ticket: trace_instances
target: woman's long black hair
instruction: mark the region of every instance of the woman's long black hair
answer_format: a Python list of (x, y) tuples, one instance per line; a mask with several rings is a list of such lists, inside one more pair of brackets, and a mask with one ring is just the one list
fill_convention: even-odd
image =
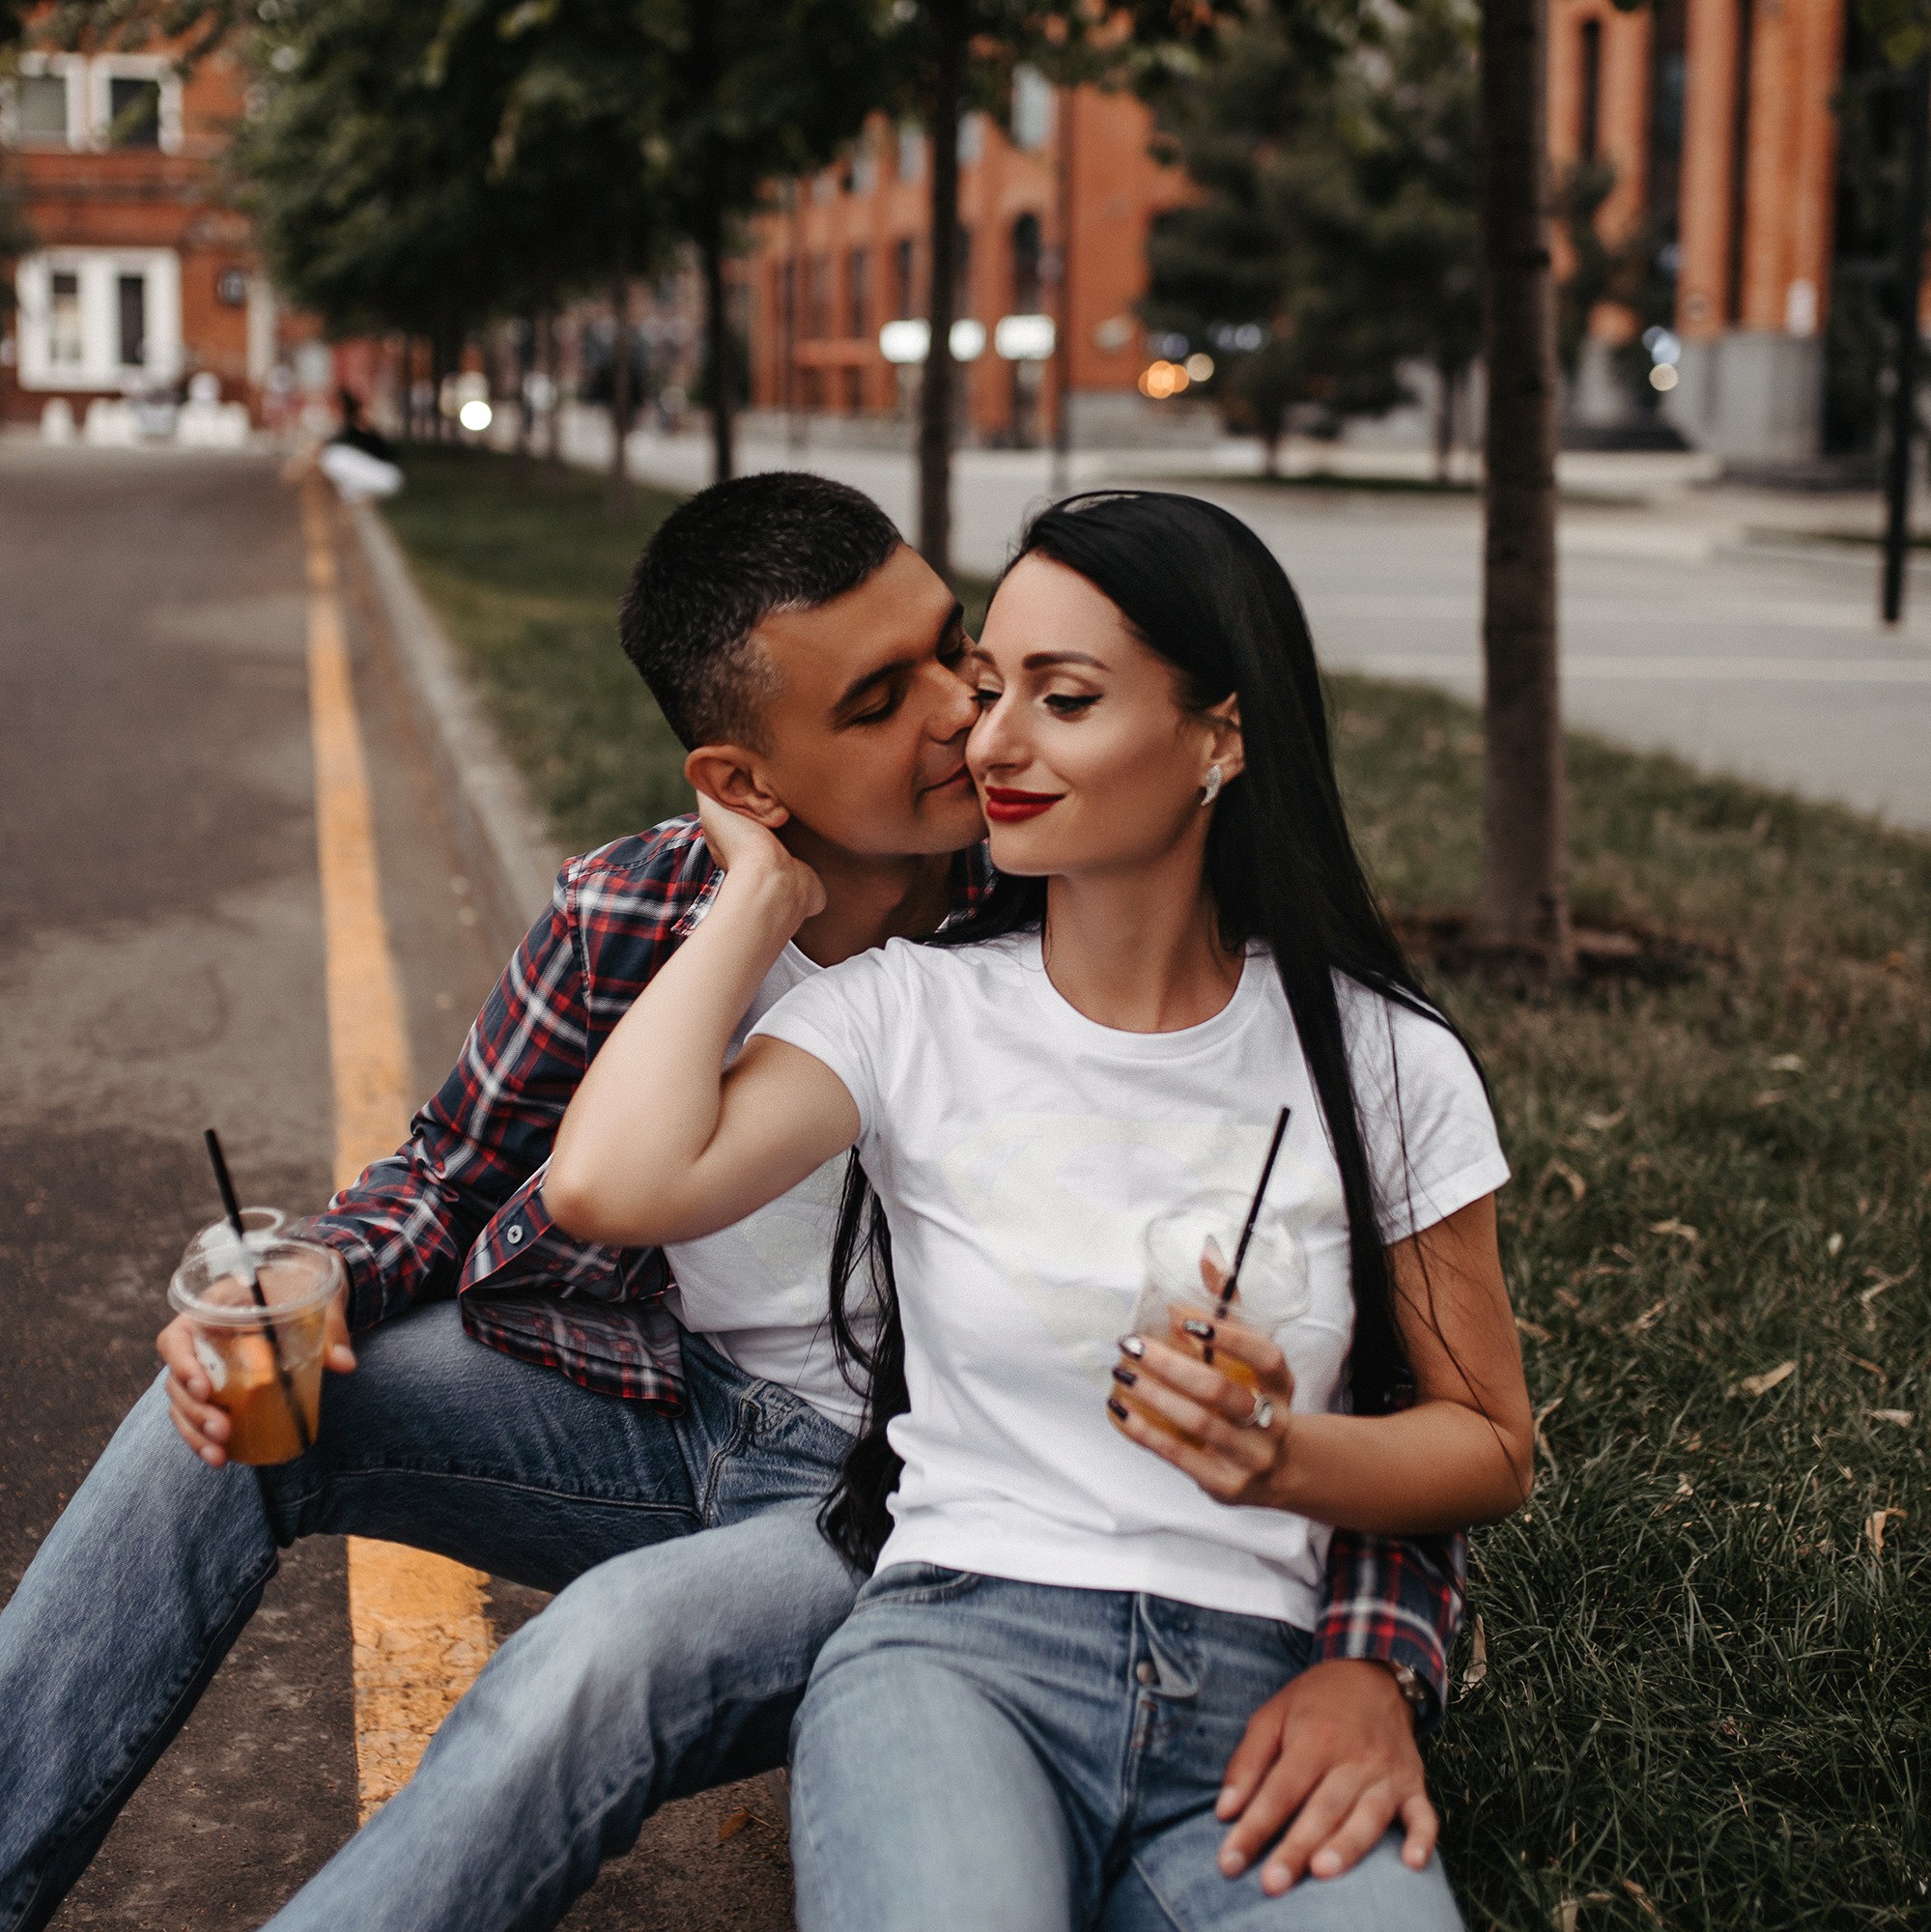
[[(1323, 696), (1305, 614), (1282, 567), (1251, 529), (1229, 512), (1199, 498), (1148, 491), (1096, 491), (1069, 497), (1032, 523), (1012, 562), (1036, 554), (1077, 572), (1109, 599), (1143, 641), (1180, 672), (1184, 702), (1197, 711), (1237, 697), (1245, 765), (1214, 806), (1204, 866), (1226, 947), (1264, 942), (1279, 972), (1340, 1172), (1348, 1218), (1355, 1323), (1350, 1381), (1356, 1413), (1384, 1413), (1411, 1400), (1412, 1376), (1394, 1315), (1394, 1293), (1353, 1089), (1336, 987), (1337, 973), (1442, 1025), (1370, 888), (1347, 825), (1330, 750)], [(866, 1425), (819, 1519), (826, 1535), (854, 1564), (869, 1569), (892, 1524), (887, 1505), (900, 1469), (885, 1426), (907, 1406), (903, 1348), (885, 1214), (852, 1155), (832, 1261), (832, 1333), (847, 1376), (868, 1395)], [(935, 943), (958, 944), (1041, 924), (1047, 897), (1043, 879), (1003, 876), (973, 919), (948, 927)], [(877, 1296), (879, 1327), (868, 1343), (853, 1314)]]

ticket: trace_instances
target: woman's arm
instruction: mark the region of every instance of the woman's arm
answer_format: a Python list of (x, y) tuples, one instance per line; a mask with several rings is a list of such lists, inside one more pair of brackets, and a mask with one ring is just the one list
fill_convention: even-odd
[[(1500, 1518), (1527, 1499), (1533, 1475), (1533, 1430), (1517, 1334), (1500, 1264), (1491, 1194), (1387, 1251), (1395, 1283), (1396, 1316), (1415, 1377), (1416, 1400), (1410, 1408), (1385, 1417), (1289, 1413), (1293, 1381), (1279, 1349), (1268, 1339), (1233, 1321), (1219, 1325), (1213, 1345), (1250, 1366), (1276, 1410), (1269, 1428), (1243, 1427), (1256, 1412), (1256, 1394), (1177, 1347), (1136, 1336), (1140, 1353), (1124, 1348), (1132, 1396), (1112, 1406), (1116, 1427), (1184, 1470), (1219, 1501), (1282, 1508), (1338, 1526), (1393, 1537), (1436, 1533)], [(1198, 1447), (1148, 1423), (1141, 1409), (1159, 1412), (1199, 1443)]]
[[(730, 1037), (765, 976), (799, 924), (824, 903), (817, 877), (765, 835), (731, 855), (725, 880), (698, 927), (645, 987), (590, 1065), (563, 1118), (543, 1183), (544, 1205), (560, 1229), (581, 1239), (617, 1246), (645, 1246), (696, 1238), (733, 1223), (782, 1194), (857, 1139), (861, 1120), (845, 1085), (814, 1056), (771, 1037), (751, 1040), (727, 1073), (722, 1071)], [(707, 834), (719, 807), (706, 807)]]

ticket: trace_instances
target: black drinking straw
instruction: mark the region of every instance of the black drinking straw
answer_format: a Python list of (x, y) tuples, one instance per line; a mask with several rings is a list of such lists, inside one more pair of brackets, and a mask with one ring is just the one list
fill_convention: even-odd
[(284, 1361), (279, 1337), (272, 1319), (267, 1317), (268, 1304), (246, 1240), (240, 1206), (216, 1129), (205, 1128), (204, 1139), (213, 1170), (226, 1220), (242, 1253), (244, 1274), (256, 1306), (265, 1312), (264, 1323), (280, 1384), (303, 1454), (312, 1446), (306, 1423)]
[[(1281, 1109), (1237, 1246), (1234, 1264), (1222, 1287), (1214, 1313), (1216, 1321), (1226, 1319), (1236, 1291), (1239, 1274), (1249, 1248), (1264, 1195), (1291, 1119), (1292, 1107), (1284, 1105)], [(1212, 1362), (1212, 1346), (1209, 1341), (1203, 1347), (1203, 1359), (1208, 1363)]]

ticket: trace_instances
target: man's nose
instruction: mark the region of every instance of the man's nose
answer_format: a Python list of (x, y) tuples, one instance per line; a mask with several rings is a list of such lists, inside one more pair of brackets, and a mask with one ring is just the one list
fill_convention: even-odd
[(962, 737), (972, 726), (978, 715), (977, 699), (973, 689), (952, 670), (941, 668), (941, 682), (931, 724), (932, 736), (947, 742)]

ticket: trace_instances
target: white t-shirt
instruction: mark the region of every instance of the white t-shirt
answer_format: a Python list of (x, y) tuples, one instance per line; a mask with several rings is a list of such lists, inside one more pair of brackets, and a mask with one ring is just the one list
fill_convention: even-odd
[[(1310, 1627), (1321, 1599), (1328, 1530), (1285, 1511), (1218, 1504), (1178, 1470), (1115, 1432), (1104, 1411), (1111, 1369), (1141, 1282), (1143, 1235), (1153, 1213), (1205, 1187), (1252, 1192), (1281, 1104), (1294, 1108), (1267, 1198), (1295, 1227), (1307, 1252), (1311, 1302), (1281, 1337), (1297, 1373), (1297, 1410), (1344, 1407), (1353, 1316), (1342, 1186), (1284, 993), (1267, 953), (1252, 952), (1229, 1006), (1203, 1025), (1168, 1034), (1121, 1033), (1086, 1018), (1052, 987), (1036, 932), (950, 950), (896, 941), (811, 977), (753, 1028), (806, 1049), (841, 1078), (862, 1117), (860, 1155), (888, 1213), (905, 1329), (910, 1407), (889, 1433), (905, 1464), (880, 1566), (911, 1560), (1048, 1584), (1143, 1592)], [(1459, 1042), (1439, 1025), (1339, 980), (1363, 1128), (1387, 1242), (1406, 1237), (1498, 1187), (1509, 1175), (1478, 1074)], [(1400, 1132), (1391, 1099), (1400, 1068)]]
[[(687, 1330), (703, 1335), (744, 1372), (787, 1387), (842, 1427), (855, 1432), (862, 1426), (864, 1405), (848, 1384), (835, 1357), (829, 1316), (829, 1267), (846, 1162), (839, 1154), (776, 1201), (724, 1231), (696, 1240), (669, 1245), (665, 1250), (674, 1280), (665, 1303)], [(794, 945), (787, 946), (763, 981), (730, 1042), (726, 1060), (734, 1059), (754, 1023), (790, 989), (823, 971)], [(853, 1324), (867, 1345), (877, 1325), (873, 1320)]]

